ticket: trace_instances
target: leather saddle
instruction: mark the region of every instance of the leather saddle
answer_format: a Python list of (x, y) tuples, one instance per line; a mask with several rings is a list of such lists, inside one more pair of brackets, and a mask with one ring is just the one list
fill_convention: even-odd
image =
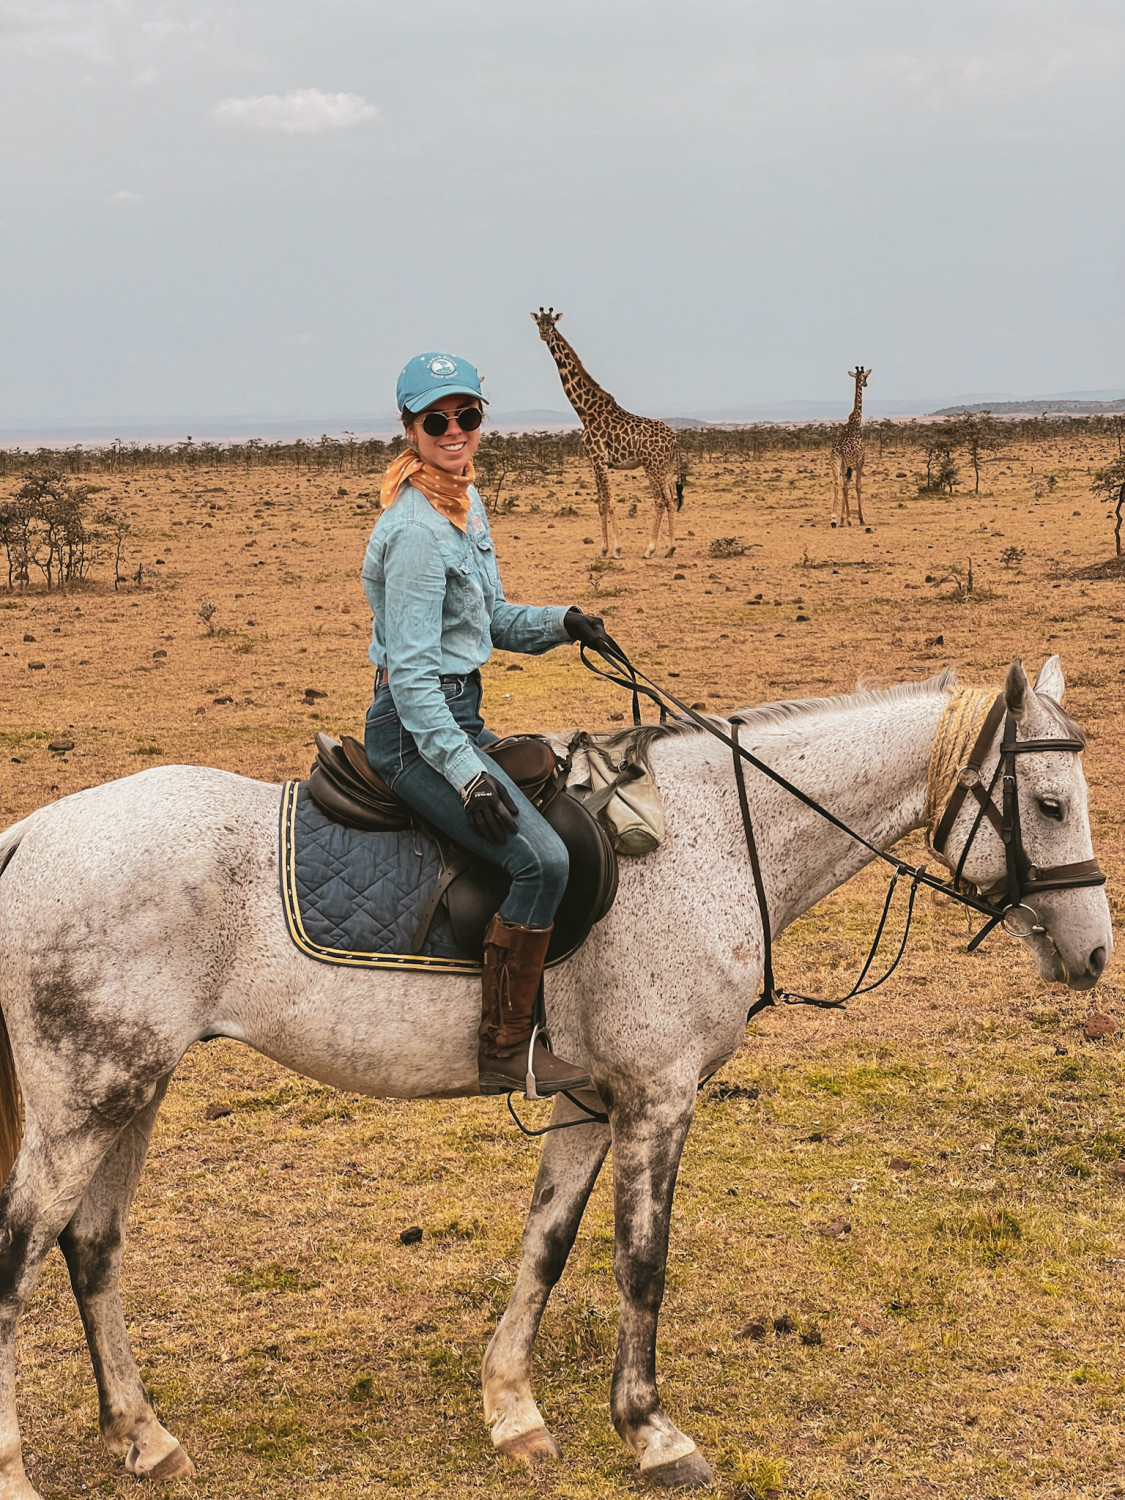
[[(511, 880), (504, 871), (461, 850), (404, 803), (368, 763), (363, 745), (350, 735), (338, 739), (316, 733), (317, 756), (308, 778), (308, 793), (321, 811), (338, 823), (359, 831), (389, 833), (418, 828), (438, 844), (443, 869), (431, 892), (413, 946), (419, 952), (440, 902), (445, 901), (455, 942), (474, 961), (482, 958), (484, 932), (506, 895)], [(565, 791), (565, 769), (546, 740), (536, 736), (510, 736), (482, 748), (516, 783), (566, 845), (570, 859), (570, 878), (556, 917), (546, 962), (555, 963), (582, 945), (593, 925), (608, 913), (617, 892), (617, 859), (610, 837), (596, 817)]]

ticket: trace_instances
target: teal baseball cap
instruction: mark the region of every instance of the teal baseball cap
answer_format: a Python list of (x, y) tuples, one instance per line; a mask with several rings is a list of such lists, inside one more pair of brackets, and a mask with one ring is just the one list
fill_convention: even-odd
[(485, 403), (481, 388), (481, 378), (475, 367), (467, 361), (447, 353), (430, 352), (416, 355), (403, 368), (398, 378), (396, 391), (397, 409), (415, 414), (425, 409), (443, 396), (450, 394), (472, 396)]

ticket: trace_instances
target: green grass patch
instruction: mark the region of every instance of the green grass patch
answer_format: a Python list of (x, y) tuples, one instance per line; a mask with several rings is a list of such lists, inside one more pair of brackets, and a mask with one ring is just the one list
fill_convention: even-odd
[(244, 1293), (265, 1292), (307, 1292), (320, 1286), (321, 1282), (314, 1279), (307, 1279), (300, 1271), (274, 1263), (251, 1267), (227, 1277), (228, 1283)]

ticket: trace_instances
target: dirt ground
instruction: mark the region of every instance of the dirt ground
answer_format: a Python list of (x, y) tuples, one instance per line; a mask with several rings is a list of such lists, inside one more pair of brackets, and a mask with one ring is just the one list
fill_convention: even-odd
[[(1124, 1493), (1125, 1225), (1120, 1033), (1089, 1044), (1078, 1025), (1092, 1009), (1123, 1019), (1115, 968), (1093, 998), (1046, 987), (1015, 943), (997, 939), (967, 958), (963, 917), (927, 906), (899, 977), (843, 1015), (790, 1012), (758, 1021), (737, 1058), (704, 1093), (681, 1173), (659, 1353), (666, 1407), (707, 1453), (728, 1497), (1074, 1497)], [(165, 1105), (134, 1214), (125, 1294), (133, 1334), (160, 1412), (200, 1465), (192, 1492), (201, 1497), (540, 1495), (596, 1500), (634, 1492), (633, 1464), (608, 1425), (608, 1388), (616, 1318), (608, 1180), (599, 1185), (540, 1338), (536, 1387), (566, 1459), (535, 1475), (492, 1455), (475, 1385), (482, 1351), (512, 1283), (538, 1148), (515, 1134), (499, 1101), (405, 1104), (348, 1097), (290, 1075), (230, 1043), (188, 1055)], [(1003, 450), (984, 470), (980, 495), (918, 496), (916, 452), (869, 447), (866, 528), (830, 529), (827, 453), (695, 467), (670, 558), (640, 559), (652, 515), (642, 480), (616, 476), (625, 557), (604, 566), (589, 474), (577, 464), (493, 521), (509, 597), (595, 609), (645, 669), (708, 710), (925, 676), (952, 661), (966, 682), (998, 686), (1009, 659), (1062, 655), (1070, 710), (1086, 729), (1095, 843), (1118, 922), (1125, 822), (1120, 787), (1123, 579), (1083, 576), (1112, 554), (1111, 523), (1089, 491), (1091, 472), (1111, 456), (1085, 438)], [(273, 781), (306, 774), (316, 729), (359, 732), (370, 691), (369, 618), (358, 576), (379, 479), (254, 471), (242, 478), (175, 469), (122, 483), (144, 581), (115, 593), (99, 580), (71, 595), (0, 596), (0, 815), (6, 824), (57, 796), (164, 761), (212, 764)], [(22, 1328), (21, 1410), (31, 1477), (46, 1497), (135, 1493), (96, 1437), (96, 1401), (79, 1323), (56, 1255)], [(629, 705), (562, 649), (538, 661), (499, 656), (486, 669), (489, 720), (498, 731), (612, 723)], [(850, 983), (877, 912), (882, 876), (869, 871), (789, 931), (777, 956), (785, 983), (832, 991)], [(745, 553), (714, 557), (711, 543), (732, 537)], [(408, 1225), (424, 1228), (420, 1245), (399, 1243)]]

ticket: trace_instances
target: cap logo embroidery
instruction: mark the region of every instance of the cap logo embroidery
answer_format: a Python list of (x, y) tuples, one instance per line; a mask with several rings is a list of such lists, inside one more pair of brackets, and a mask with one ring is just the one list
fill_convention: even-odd
[(438, 356), (428, 361), (428, 369), (433, 376), (440, 378), (448, 378), (456, 375), (457, 368), (453, 360), (445, 356)]

